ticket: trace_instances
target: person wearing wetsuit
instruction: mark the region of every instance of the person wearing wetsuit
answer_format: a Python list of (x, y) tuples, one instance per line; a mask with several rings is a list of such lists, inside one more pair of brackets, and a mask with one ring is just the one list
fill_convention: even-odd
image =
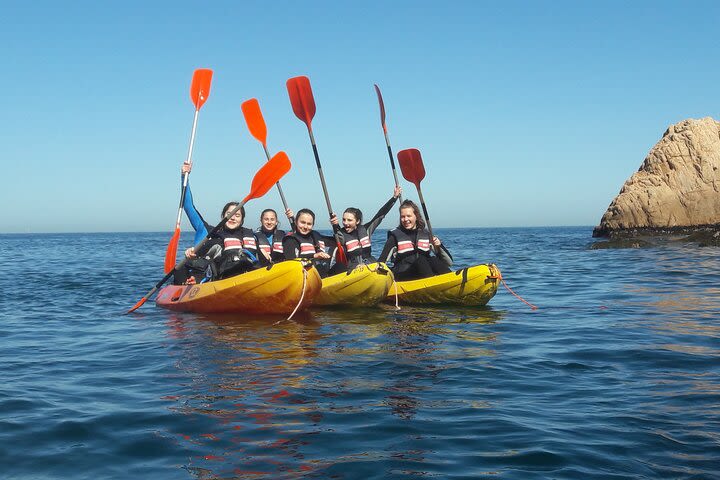
[[(274, 262), (279, 262), (285, 259), (282, 242), (284, 237), (286, 236), (286, 232), (277, 228), (278, 224), (277, 213), (272, 209), (266, 209), (262, 211), (260, 218), (261, 226), (256, 230), (256, 235), (258, 242), (259, 259), (262, 265), (267, 265)], [(292, 219), (292, 211), (289, 210), (285, 213)]]
[(334, 239), (324, 236), (313, 230), (315, 219), (315, 213), (308, 209), (300, 209), (295, 217), (295, 231), (285, 236), (282, 241), (284, 258), (288, 260), (298, 258), (314, 259), (316, 268), (322, 277), (327, 276), (331, 256), (325, 251), (327, 242), (334, 243)]
[[(402, 191), (401, 187), (396, 186), (392, 197), (383, 205), (369, 222), (362, 224), (362, 213), (359, 209), (351, 207), (345, 210), (342, 218), (343, 226), (338, 233), (339, 240), (346, 253), (347, 265), (337, 261), (330, 271), (330, 275), (342, 273), (364, 263), (372, 263), (377, 261), (372, 255), (371, 237), (375, 230), (380, 224), (395, 203)], [(333, 215), (330, 220), (334, 226), (338, 223), (337, 217)]]
[[(389, 261), (393, 259), (393, 265), (392, 270), (396, 280), (401, 281), (425, 278), (440, 274), (449, 273), (453, 258), (437, 236), (431, 240), (417, 205), (409, 199), (400, 204), (400, 226), (388, 232), (388, 237), (380, 257), (380, 261)], [(437, 256), (431, 255), (431, 244), (435, 246), (435, 251)]]
[[(209, 241), (198, 252), (192, 247), (185, 250), (185, 256), (189, 259), (183, 271), (175, 272), (175, 284), (190, 283), (225, 278), (249, 271), (257, 264), (257, 238), (251, 229), (242, 226), (245, 215), (244, 207), (241, 207)], [(188, 182), (183, 208), (195, 231), (195, 245), (203, 240), (214, 227), (206, 222), (194, 206), (191, 189)], [(222, 217), (224, 217), (237, 206), (239, 202), (228, 202), (222, 210)], [(189, 172), (191, 167), (187, 162), (183, 164), (182, 173)], [(197, 274), (205, 270), (205, 275)]]

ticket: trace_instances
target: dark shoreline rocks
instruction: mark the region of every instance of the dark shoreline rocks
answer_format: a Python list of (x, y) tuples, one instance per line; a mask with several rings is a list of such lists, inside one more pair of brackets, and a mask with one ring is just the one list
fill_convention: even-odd
[(605, 237), (608, 239), (590, 244), (590, 249), (629, 248), (644, 248), (653, 247), (675, 243), (693, 243), (700, 247), (720, 247), (720, 224), (690, 227), (652, 228), (641, 228), (617, 230), (609, 232), (603, 235), (597, 235), (593, 231), (593, 237)]

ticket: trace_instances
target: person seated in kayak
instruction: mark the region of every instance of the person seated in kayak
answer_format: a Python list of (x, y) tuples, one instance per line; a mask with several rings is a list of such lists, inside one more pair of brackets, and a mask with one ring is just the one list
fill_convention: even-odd
[(398, 227), (388, 232), (388, 238), (379, 259), (384, 262), (393, 261), (392, 270), (396, 280), (401, 281), (425, 278), (440, 274), (449, 273), (452, 265), (452, 256), (436, 235), (431, 242), (436, 247), (434, 253), (438, 256), (431, 255), (431, 244), (430, 237), (423, 219), (416, 204), (409, 200), (405, 200), (400, 206), (400, 223)]
[[(279, 224), (276, 211), (272, 209), (266, 209), (261, 212), (260, 219), (261, 225), (256, 232), (256, 236), (258, 241), (259, 259), (261, 264), (266, 265), (284, 260), (282, 240), (286, 236), (286, 232), (277, 228)], [(293, 226), (293, 211), (289, 209), (285, 212), (291, 223), (291, 229)]]
[(284, 259), (306, 258), (315, 260), (316, 267), (321, 276), (326, 276), (329, 269), (329, 261), (331, 257), (326, 251), (326, 245), (328, 241), (334, 243), (334, 239), (322, 235), (314, 230), (315, 214), (309, 209), (303, 208), (296, 213), (295, 220), (295, 231), (285, 236), (282, 241)]
[[(192, 261), (203, 260), (208, 262), (205, 278), (201, 281), (221, 279), (237, 275), (254, 269), (258, 262), (257, 257), (257, 240), (251, 229), (242, 226), (245, 215), (244, 207), (242, 207), (231, 216), (232, 211), (238, 206), (240, 202), (227, 202), (222, 211), (222, 217), (228, 219), (223, 227), (198, 251), (191, 247), (185, 250), (185, 257), (189, 259), (188, 264), (192, 265)], [(209, 232), (213, 227), (206, 223), (205, 227)], [(187, 283), (193, 283), (193, 279), (189, 276)]]
[[(353, 207), (348, 208), (343, 212), (342, 221), (343, 226), (338, 233), (339, 240), (346, 253), (347, 265), (337, 261), (330, 271), (330, 275), (342, 273), (360, 264), (371, 263), (378, 261), (371, 254), (371, 236), (395, 203), (402, 192), (401, 186), (396, 186), (392, 196), (378, 211), (370, 221), (364, 224), (362, 212), (358, 209)], [(330, 220), (332, 225), (338, 225), (338, 218), (334, 214)]]
[[(249, 271), (257, 264), (257, 239), (251, 229), (242, 226), (245, 216), (244, 206), (229, 219), (221, 230), (208, 241), (198, 253), (193, 247), (185, 249), (185, 256), (188, 260), (183, 271), (175, 273), (175, 284), (191, 283), (225, 278)], [(189, 183), (188, 182), (183, 208), (195, 231), (195, 245), (203, 240), (213, 228), (195, 208)], [(222, 213), (223, 218), (240, 203), (230, 202), (224, 206)], [(191, 167), (186, 161), (181, 169), (183, 174), (190, 171)]]

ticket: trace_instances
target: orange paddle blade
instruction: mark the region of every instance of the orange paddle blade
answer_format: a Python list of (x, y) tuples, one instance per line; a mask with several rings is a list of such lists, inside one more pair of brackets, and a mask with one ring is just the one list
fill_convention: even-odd
[(285, 152), (281, 151), (276, 154), (262, 166), (255, 175), (252, 181), (250, 193), (243, 199), (243, 204), (251, 199), (258, 198), (262, 196), (286, 174), (290, 170), (291, 166), (290, 160)]
[(164, 268), (164, 272), (168, 273), (174, 269), (176, 261), (177, 254), (177, 250), (180, 236), (180, 229), (176, 228), (174, 233), (168, 245), (166, 253)]
[(416, 149), (406, 149), (398, 152), (397, 155), (401, 171), (405, 179), (414, 184), (419, 188), (420, 182), (425, 178), (425, 171), (420, 151)]
[(126, 313), (127, 314), (131, 313), (136, 310), (140, 307), (146, 302), (148, 297), (143, 297), (141, 300), (136, 303), (133, 307), (129, 309)]
[(379, 103), (380, 109), (381, 118), (381, 122), (383, 129), (384, 132), (387, 133), (387, 130), (385, 122), (385, 109), (383, 100), (382, 95), (379, 88), (377, 84), (374, 84)]
[(196, 69), (193, 75), (190, 91), (190, 97), (197, 110), (199, 110), (205, 102), (209, 96), (213, 72), (211, 69)]
[(311, 128), (311, 123), (316, 111), (315, 102), (310, 83), (309, 78), (305, 76), (297, 76), (289, 79), (286, 83), (287, 88), (294, 113), (301, 121), (305, 122), (309, 129)]
[(253, 98), (242, 103), (241, 108), (247, 125), (251, 135), (259, 141), (266, 147), (267, 131), (265, 122), (257, 99)]

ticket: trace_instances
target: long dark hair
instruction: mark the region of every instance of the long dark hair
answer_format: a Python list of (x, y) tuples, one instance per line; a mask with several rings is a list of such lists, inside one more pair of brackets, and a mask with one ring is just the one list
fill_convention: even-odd
[[(425, 229), (426, 225), (424, 220), (420, 212), (419, 208), (417, 204), (410, 200), (404, 200), (399, 207), (399, 211), (405, 208), (412, 208), (413, 212), (416, 217), (416, 228), (419, 230)], [(402, 223), (400, 223), (399, 227), (402, 228)]]
[(348, 207), (344, 212), (344, 213), (348, 213), (353, 215), (356, 219), (358, 224), (362, 224), (362, 213), (358, 208), (352, 207)]
[[(224, 219), (227, 212), (241, 204), (238, 202), (232, 201), (230, 202), (229, 202), (223, 207), (221, 217), (222, 218)], [(245, 218), (245, 210), (243, 205), (241, 208), (240, 206), (240, 211), (242, 215), (242, 221), (241, 221), (239, 226), (242, 226), (244, 222)]]

